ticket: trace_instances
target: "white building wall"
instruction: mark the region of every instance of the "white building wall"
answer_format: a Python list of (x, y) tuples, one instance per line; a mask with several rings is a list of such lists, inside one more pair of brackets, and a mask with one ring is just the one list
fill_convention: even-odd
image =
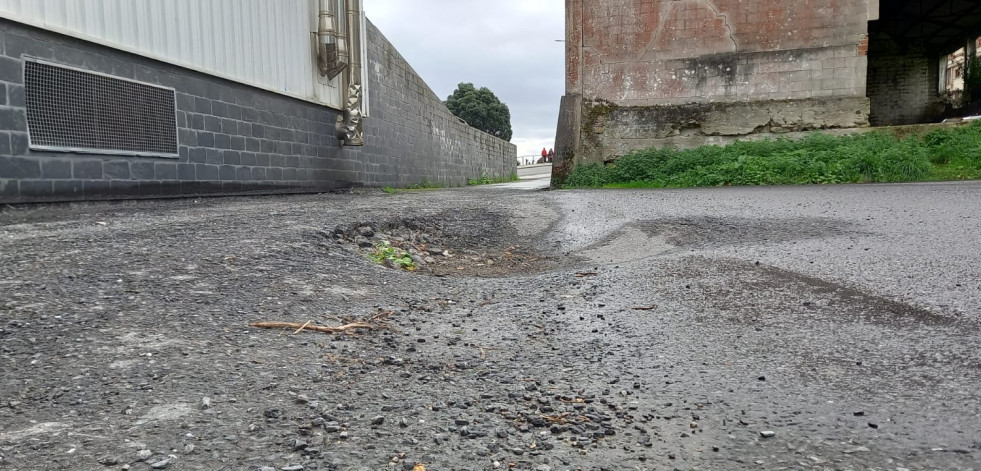
[(342, 95), (339, 78), (329, 82), (317, 72), (316, 39), (318, 4), (315, 0), (0, 0), (0, 16), (41, 28), (65, 34), (283, 94), (341, 109)]

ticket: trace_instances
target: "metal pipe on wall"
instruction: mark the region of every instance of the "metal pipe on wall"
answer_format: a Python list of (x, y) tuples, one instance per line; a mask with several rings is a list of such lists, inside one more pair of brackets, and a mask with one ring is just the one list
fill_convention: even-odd
[(318, 65), (319, 73), (331, 80), (338, 76), (347, 66), (348, 59), (347, 55), (346, 38), (340, 35), (337, 24), (337, 5), (336, 0), (319, 0), (318, 29)]
[(346, 35), (348, 39), (349, 51), (349, 63), (346, 76), (345, 107), (344, 114), (338, 117), (336, 129), (338, 139), (346, 146), (364, 146), (362, 104), (363, 97), (361, 39), (362, 35), (360, 0), (346, 0)]

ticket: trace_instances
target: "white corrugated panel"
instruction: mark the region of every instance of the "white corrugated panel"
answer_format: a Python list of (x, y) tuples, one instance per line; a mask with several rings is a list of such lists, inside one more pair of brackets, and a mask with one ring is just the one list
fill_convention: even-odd
[(317, 0), (0, 0), (0, 16), (50, 30), (74, 36), (280, 93), (341, 108), (342, 94), (338, 87), (339, 79), (329, 82), (319, 76), (316, 65)]

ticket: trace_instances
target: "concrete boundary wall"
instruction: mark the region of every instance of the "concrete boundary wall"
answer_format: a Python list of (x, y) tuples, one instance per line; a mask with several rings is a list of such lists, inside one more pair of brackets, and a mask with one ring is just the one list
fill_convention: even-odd
[[(367, 146), (360, 148), (340, 147), (333, 133), (338, 112), (329, 108), (7, 20), (0, 20), (0, 203), (312, 192), (363, 186), (403, 186), (424, 181), (449, 185), (463, 185), (469, 177), (504, 177), (516, 172), (516, 146), (471, 128), (457, 120), (373, 25), (368, 25), (368, 81), (371, 116), (365, 120)], [(105, 74), (176, 89), (179, 156), (175, 158), (34, 151), (30, 149), (23, 72), (25, 56)]]
[(593, 0), (567, 0), (566, 97), (562, 99), (555, 146), (559, 153), (553, 175), (558, 183), (577, 165), (610, 161), (635, 150), (651, 147), (689, 147), (814, 130), (868, 127), (870, 108), (867, 92), (869, 0)]
[(367, 168), (366, 183), (375, 186), (404, 186), (417, 183), (424, 179), (431, 183), (449, 186), (466, 185), (466, 178), (488, 177), (506, 177), (516, 172), (517, 160), (516, 146), (470, 126), (451, 113), (444, 104), (387, 39), (377, 27), (368, 22), (366, 31), (368, 46), (367, 74), (369, 83), (369, 107), (372, 115), (365, 122), (365, 131), (368, 139), (364, 148), (348, 150)]

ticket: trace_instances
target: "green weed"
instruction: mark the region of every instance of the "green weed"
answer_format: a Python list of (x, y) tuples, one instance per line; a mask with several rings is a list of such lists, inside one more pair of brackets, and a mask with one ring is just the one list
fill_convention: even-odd
[(415, 271), (417, 267), (408, 253), (396, 247), (391, 246), (388, 242), (384, 242), (380, 245), (375, 247), (374, 250), (367, 254), (368, 258), (374, 262), (380, 264), (390, 264), (408, 271)]
[(519, 180), (517, 173), (513, 173), (507, 177), (503, 177), (493, 178), (489, 177), (485, 174), (478, 178), (467, 178), (467, 185), (470, 186), (494, 184), (514, 182)]
[(440, 189), (445, 188), (445, 185), (430, 182), (426, 179), (423, 179), (420, 183), (407, 186), (406, 189), (411, 190), (417, 190)]
[(798, 141), (786, 139), (755, 141), (740, 141), (727, 146), (708, 146), (689, 150), (667, 149), (648, 149), (629, 154), (609, 164), (580, 165), (567, 178), (564, 187), (611, 188), (665, 188), (742, 185), (828, 184), (872, 182), (899, 182), (977, 178), (981, 173), (981, 121), (970, 125), (936, 130), (921, 136), (898, 137), (893, 134), (878, 131), (838, 137), (817, 133)]

